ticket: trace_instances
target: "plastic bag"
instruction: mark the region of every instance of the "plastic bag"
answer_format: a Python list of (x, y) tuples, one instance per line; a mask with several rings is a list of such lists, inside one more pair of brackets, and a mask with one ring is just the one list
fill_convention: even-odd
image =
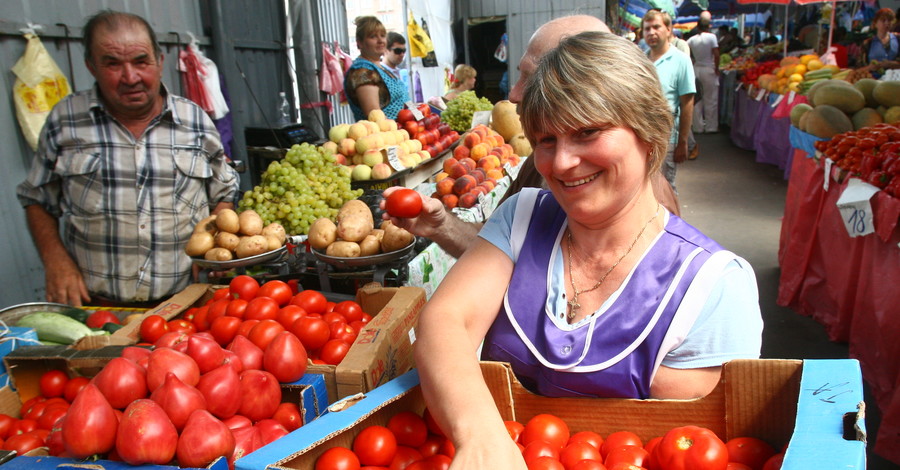
[(71, 93), (67, 79), (46, 50), (38, 37), (32, 32), (24, 34), (27, 41), (26, 49), (23, 55), (11, 69), (16, 76), (13, 92), (17, 118), (25, 138), (33, 150), (37, 149), (39, 134), (51, 109), (64, 97)]
[(435, 49), (429, 36), (425, 30), (418, 25), (411, 12), (410, 13), (408, 24), (408, 34), (410, 46), (410, 53), (412, 57), (425, 57)]
[(503, 63), (507, 63), (508, 57), (508, 34), (504, 32), (501, 38), (500, 43), (496, 49), (494, 53), (494, 57), (499, 61)]
[(196, 38), (189, 33), (191, 40), (186, 49), (179, 53), (179, 63), (178, 70), (182, 72), (187, 97), (199, 105), (214, 119), (220, 119), (229, 113), (229, 107), (222, 94), (219, 82), (219, 76), (216, 64), (208, 58), (199, 50)]
[(343, 79), (344, 81), (342, 66), (338, 57), (334, 55), (326, 44), (322, 44), (322, 63), (320, 68), (319, 81), (319, 89), (329, 95), (337, 93), (343, 90)]

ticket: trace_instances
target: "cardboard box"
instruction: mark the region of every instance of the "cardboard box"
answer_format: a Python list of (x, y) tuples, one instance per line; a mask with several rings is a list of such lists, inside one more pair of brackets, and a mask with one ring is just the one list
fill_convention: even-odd
[[(621, 430), (633, 431), (646, 441), (678, 426), (697, 425), (711, 429), (724, 440), (742, 436), (760, 437), (778, 448), (789, 443), (782, 470), (865, 469), (865, 428), (863, 420), (863, 395), (861, 371), (857, 360), (736, 360), (726, 364), (719, 384), (708, 396), (693, 400), (650, 400), (541, 397), (525, 390), (505, 363), (483, 363), (482, 370), (503, 418), (524, 423), (539, 413), (552, 413), (565, 420), (572, 432), (590, 430), (604, 435)], [(314, 422), (238, 461), (237, 469), (310, 469), (325, 450), (335, 446), (351, 447), (353, 439), (365, 426), (386, 424), (390, 417), (401, 411), (423, 412), (424, 404), (417, 371), (413, 370), (370, 392), (363, 398), (338, 410), (335, 406)]]
[(413, 366), (412, 342), (413, 328), (417, 321), (419, 313), (426, 301), (424, 289), (417, 287), (386, 288), (376, 284), (368, 284), (357, 291), (357, 301), (365, 312), (372, 314), (373, 318), (360, 333), (343, 361), (338, 366), (310, 364), (307, 373), (324, 374), (330, 402), (359, 393), (369, 391), (410, 370)]
[(110, 335), (94, 335), (83, 337), (73, 345), (77, 349), (84, 350), (101, 348), (107, 346), (120, 346), (136, 344), (139, 340), (140, 325), (143, 318), (156, 314), (160, 315), (167, 319), (173, 318), (198, 302), (209, 290), (210, 284), (192, 284), (176, 295), (161, 303), (156, 307), (143, 313), (141, 319), (132, 322)]
[[(18, 393), (9, 387), (0, 388), (0, 412), (18, 418), (22, 402), (39, 394), (39, 377), (48, 370), (59, 369), (68, 370), (70, 376), (81, 375), (88, 377), (96, 375), (108, 361), (115, 357), (119, 357), (124, 346), (114, 346), (93, 350), (81, 351), (61, 346), (41, 346), (18, 350), (5, 358), (14, 383), (18, 386)], [(324, 377), (320, 374), (306, 374), (296, 382), (282, 384), (282, 401), (298, 404), (303, 425), (307, 425), (326, 410), (328, 399)], [(101, 460), (90, 462), (91, 467), (85, 467), (85, 462), (47, 456), (44, 448), (13, 459), (3, 466), (4, 470), (21, 468), (26, 469), (85, 468), (113, 470), (135, 468), (124, 463)], [(207, 469), (224, 470), (228, 468), (226, 459), (221, 459), (209, 465)], [(147, 469), (172, 470), (179, 467), (167, 466), (141, 466)]]
[[(105, 460), (87, 461), (81, 461), (65, 458), (46, 456), (26, 455), (11, 459), (8, 463), (2, 465), (4, 470), (125, 470), (192, 470), (192, 468), (161, 465), (142, 465), (138, 467), (122, 462)], [(227, 459), (219, 458), (202, 470), (228, 470)]]
[[(17, 327), (5, 327), (0, 335), (0, 360), (14, 350), (24, 345), (29, 346), (40, 344), (38, 340), (36, 332), (33, 328)], [(0, 387), (6, 386), (10, 383), (6, 368), (4, 363), (0, 362)]]

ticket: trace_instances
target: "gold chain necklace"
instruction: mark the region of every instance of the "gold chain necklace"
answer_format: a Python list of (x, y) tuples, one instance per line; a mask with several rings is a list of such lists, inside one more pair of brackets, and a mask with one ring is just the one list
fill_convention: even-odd
[(567, 316), (568, 321), (572, 321), (576, 315), (577, 311), (581, 306), (578, 302), (578, 295), (594, 291), (600, 287), (611, 273), (626, 256), (630, 253), (649, 225), (658, 215), (660, 211), (660, 206), (658, 203), (656, 212), (645, 224), (627, 250), (606, 272), (593, 286), (587, 289), (580, 291), (576, 287), (572, 269), (572, 252), (574, 251), (572, 239), (572, 233), (570, 229), (567, 234), (567, 241), (569, 249), (567, 258), (568, 260), (568, 270), (570, 278), (570, 283), (574, 294), (571, 300), (567, 301), (569, 309)]

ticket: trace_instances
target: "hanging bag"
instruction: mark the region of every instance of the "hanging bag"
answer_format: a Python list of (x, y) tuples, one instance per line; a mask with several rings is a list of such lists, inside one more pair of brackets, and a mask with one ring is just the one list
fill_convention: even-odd
[(31, 148), (36, 151), (41, 130), (51, 109), (64, 97), (71, 93), (67, 79), (45, 48), (36, 34), (34, 25), (29, 25), (28, 29), (23, 30), (27, 43), (24, 54), (11, 69), (16, 77), (13, 89), (14, 100), (17, 118), (25, 138)]

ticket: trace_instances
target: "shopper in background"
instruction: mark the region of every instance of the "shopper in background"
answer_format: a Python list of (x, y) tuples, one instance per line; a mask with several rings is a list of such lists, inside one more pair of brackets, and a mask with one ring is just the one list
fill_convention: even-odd
[(664, 95), (668, 101), (675, 124), (672, 129), (669, 147), (661, 170), (671, 186), (675, 189), (676, 164), (684, 162), (689, 156), (689, 145), (693, 108), (693, 96), (695, 92), (695, 78), (689, 57), (672, 47), (668, 37), (672, 22), (669, 13), (657, 9), (650, 9), (642, 19), (641, 28), (650, 50), (647, 54), (657, 70)]
[(864, 55), (863, 63), (869, 65), (874, 61), (878, 61), (880, 65), (885, 66), (880, 62), (889, 62), (889, 66), (897, 65), (892, 63), (897, 61), (900, 50), (900, 36), (896, 33), (891, 32), (895, 18), (894, 12), (889, 8), (882, 8), (877, 11), (873, 17), (872, 24), (875, 30), (875, 35), (865, 40), (862, 45), (862, 51)]
[(683, 37), (685, 40), (689, 40), (692, 37), (700, 32), (699, 27), (699, 22), (704, 20), (712, 22), (712, 17), (711, 12), (705, 10), (700, 12), (697, 25), (696, 25), (686, 33), (685, 33)]
[(390, 31), (387, 35), (387, 47), (381, 64), (395, 76), (400, 77), (404, 84), (407, 90), (409, 90), (410, 81), (409, 80), (409, 72), (405, 67), (405, 59), (407, 51), (406, 39), (398, 33)]
[(395, 75), (381, 64), (381, 58), (386, 52), (387, 45), (386, 30), (382, 23), (373, 16), (363, 16), (355, 19), (357, 45), (361, 54), (353, 63), (345, 76), (344, 87), (346, 95), (355, 119), (360, 120), (366, 119), (372, 110), (381, 109), (388, 119), (395, 119), (398, 113), (409, 99), (409, 93), (400, 77)]
[(698, 25), (699, 33), (693, 36), (687, 41), (694, 61), (693, 66), (695, 76), (703, 91), (699, 104), (694, 110), (692, 128), (693, 133), (713, 133), (718, 132), (718, 118), (719, 64), (720, 56), (717, 37), (710, 30), (710, 22), (702, 19)]
[(477, 72), (473, 67), (465, 64), (458, 64), (454, 70), (454, 76), (448, 92), (443, 97), (444, 101), (448, 102), (454, 99), (461, 93), (474, 89), (476, 80)]
[(526, 85), (520, 107), (525, 134), (535, 144), (534, 159), (550, 190), (526, 189), (497, 208), (470, 249), (453, 266), (419, 316), (414, 354), (427, 407), (456, 450), (451, 469), (526, 469), (521, 452), (511, 440), (479, 368), (476, 351), (483, 340), (482, 359), (509, 363), (520, 382), (533, 393), (554, 397), (586, 397), (691, 399), (707, 395), (719, 381), (723, 361), (759, 357), (762, 327), (754, 272), (749, 264), (664, 209), (653, 194), (649, 177), (657, 171), (668, 147), (673, 118), (651, 61), (627, 40), (608, 33), (588, 32), (562, 39), (558, 47), (548, 53)]
[[(391, 218), (393, 223), (408, 230), (416, 235), (431, 239), (450, 255), (459, 258), (476, 239), (482, 224), (464, 221), (445, 208), (439, 200), (434, 198), (423, 198), (423, 212), (416, 218)], [(541, 58), (557, 44), (563, 37), (586, 31), (596, 31), (611, 32), (606, 24), (598, 18), (588, 15), (574, 15), (554, 19), (538, 28), (529, 41), (527, 48), (518, 65), (519, 77), (509, 94), (509, 100), (516, 104), (522, 99), (525, 83), (535, 71)], [(541, 188), (547, 186), (542, 176), (535, 168), (533, 158), (527, 158), (523, 162), (516, 178), (510, 185), (501, 202), (527, 187)], [(650, 177), (654, 192), (665, 208), (676, 214), (680, 213), (678, 201), (673, 189), (659, 171)], [(395, 188), (388, 188), (383, 194), (389, 195)]]
[[(196, 224), (212, 212), (233, 207), (239, 190), (239, 176), (226, 162), (219, 135), (207, 114), (191, 101), (171, 94), (161, 82), (164, 59), (151, 26), (142, 18), (132, 14), (105, 10), (90, 18), (84, 28), (85, 64), (97, 83), (90, 89), (70, 95), (57, 104), (47, 118), (27, 179), (17, 187), (17, 195), (25, 210), (29, 228), (45, 268), (47, 301), (79, 306), (86, 302), (141, 303), (154, 304), (184, 289), (191, 281), (192, 262), (183, 250)], [(60, 237), (60, 220), (64, 229)]]

